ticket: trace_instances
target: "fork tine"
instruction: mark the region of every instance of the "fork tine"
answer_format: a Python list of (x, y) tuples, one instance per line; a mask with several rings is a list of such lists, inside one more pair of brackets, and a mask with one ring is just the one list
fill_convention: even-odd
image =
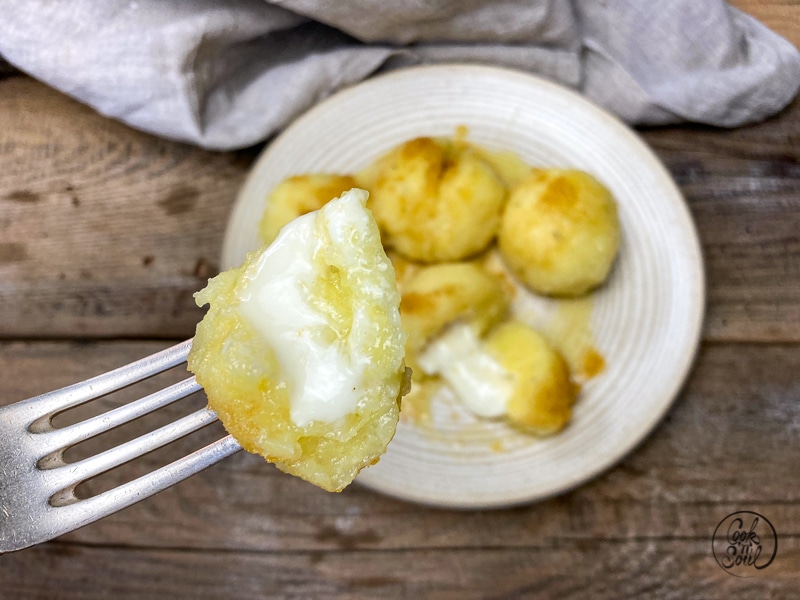
[(80, 482), (116, 467), (174, 441), (210, 424), (217, 420), (217, 414), (206, 408), (197, 411), (132, 440), (88, 458), (52, 469), (48, 470), (48, 479), (60, 489), (66, 488), (71, 489)]
[(195, 378), (191, 376), (185, 380), (162, 389), (154, 393), (81, 422), (63, 428), (50, 430), (42, 433), (39, 447), (44, 455), (66, 448), (173, 403), (201, 389)]
[(229, 435), (148, 474), (96, 496), (73, 504), (55, 509), (61, 516), (57, 535), (68, 532), (93, 522), (147, 498), (171, 486), (241, 450), (241, 446)]
[(181, 364), (185, 361), (192, 343), (189, 339), (166, 349), (113, 370), (84, 381), (22, 401), (20, 405), (35, 406), (36, 410), (30, 412), (36, 416), (31, 423), (44, 417), (50, 418), (53, 414), (66, 410), (153, 376), (168, 369)]

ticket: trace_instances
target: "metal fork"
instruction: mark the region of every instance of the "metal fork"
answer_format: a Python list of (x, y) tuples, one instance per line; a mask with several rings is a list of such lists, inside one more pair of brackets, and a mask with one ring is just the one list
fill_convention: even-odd
[(201, 389), (193, 376), (142, 398), (81, 422), (57, 429), (51, 423), (54, 415), (153, 376), (186, 361), (191, 339), (170, 348), (83, 382), (0, 408), (0, 554), (25, 548), (79, 528), (142, 500), (210, 466), (242, 449), (230, 435), (137, 479), (87, 499), (78, 499), (74, 493), (76, 486), (86, 480), (176, 440), (215, 421), (218, 417), (212, 410), (205, 408), (130, 441), (75, 463), (67, 464), (63, 459), (64, 449), (179, 400)]

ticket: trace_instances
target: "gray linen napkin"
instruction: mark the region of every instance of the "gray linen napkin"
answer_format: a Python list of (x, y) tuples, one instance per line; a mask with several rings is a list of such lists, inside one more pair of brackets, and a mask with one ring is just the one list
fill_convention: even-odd
[(241, 148), (266, 139), (319, 100), (380, 70), (432, 62), (466, 62), (496, 64), (540, 74), (579, 90), (632, 124), (658, 124), (688, 120), (729, 127), (764, 119), (788, 104), (800, 88), (800, 54), (791, 44), (722, 0), (668, 0), (656, 3), (627, 0), (396, 0), (392, 3), (373, 0), (75, 0), (66, 3), (53, 0), (0, 0), (0, 55), (20, 69), (108, 115), (149, 132), (215, 149)]

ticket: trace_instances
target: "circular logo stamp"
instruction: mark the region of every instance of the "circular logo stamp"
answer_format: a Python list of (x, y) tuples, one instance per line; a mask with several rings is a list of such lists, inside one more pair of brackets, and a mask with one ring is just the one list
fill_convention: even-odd
[(775, 529), (771, 522), (761, 514), (751, 511), (737, 511), (727, 516), (717, 525), (712, 538), (712, 549), (714, 557), (721, 568), (730, 574), (739, 577), (752, 577), (774, 562), (778, 547), (778, 537)]

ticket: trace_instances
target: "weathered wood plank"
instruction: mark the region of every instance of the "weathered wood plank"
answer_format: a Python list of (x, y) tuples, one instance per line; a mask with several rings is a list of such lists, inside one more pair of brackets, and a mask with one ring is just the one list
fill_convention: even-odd
[(111, 335), (173, 337), (190, 336), (201, 313), (190, 296), (214, 273), (227, 214), (252, 159), (252, 152), (214, 153), (155, 138), (108, 119), (26, 77), (0, 80), (3, 109), (0, 113), (0, 303), (4, 307), (0, 323), (0, 337), (107, 336)]
[(590, 598), (594, 600), (620, 600), (638, 598), (736, 598), (757, 600), (793, 598), (800, 583), (800, 545), (797, 538), (782, 539), (777, 560), (756, 577), (747, 579), (731, 576), (716, 564), (710, 550), (710, 541), (675, 539), (659, 541), (572, 541), (548, 547), (462, 549), (450, 548), (426, 551), (368, 552), (352, 551), (281, 553), (202, 552), (59, 545), (51, 545), (4, 557), (0, 577), (0, 597), (39, 600), (57, 598), (105, 599), (177, 598), (247, 600), (254, 598), (294, 599), (418, 598), (449, 599)]
[[(800, 405), (791, 400), (800, 397), (800, 354), (796, 345), (710, 345), (705, 346), (684, 392), (666, 420), (647, 441), (619, 465), (583, 487), (553, 500), (509, 510), (466, 512), (432, 509), (387, 498), (355, 485), (341, 494), (330, 494), (280, 472), (257, 457), (241, 453), (155, 497), (62, 538), (62, 542), (150, 547), (290, 552), (363, 548), (386, 550), (421, 548), (541, 546), (557, 545), (569, 540), (665, 540), (677, 536), (699, 540), (708, 538), (719, 521), (731, 511), (746, 509), (763, 511), (783, 535), (800, 536), (800, 479), (788, 474), (800, 472)], [(15, 342), (0, 344), (0, 371), (3, 375), (3, 403), (68, 383), (153, 351), (161, 344), (152, 342), (50, 343)], [(129, 475), (143, 473), (220, 434), (219, 429), (189, 437), (165, 453), (152, 453), (134, 465), (109, 474), (102, 485), (117, 485)], [(173, 418), (188, 408), (180, 406), (167, 409), (163, 419)], [(130, 436), (129, 432), (109, 436), (106, 445)], [(116, 400), (100, 401), (112, 407)]]
[(699, 126), (646, 130), (643, 135), (670, 170), (688, 201), (702, 242), (707, 275), (708, 302), (704, 339), (723, 341), (800, 341), (800, 99), (778, 117), (763, 124), (731, 130), (722, 130)]
[[(0, 112), (0, 314), (0, 338), (111, 337), (189, 337), (201, 313), (190, 297), (214, 271), (228, 212), (255, 152), (212, 153), (155, 138), (109, 120), (26, 77), (0, 80), (5, 109)], [(694, 127), (645, 131), (644, 136), (670, 168), (686, 194), (703, 239), (709, 279), (709, 306), (705, 337), (714, 340), (800, 341), (800, 157), (800, 101), (779, 117), (757, 126), (731, 131)]]

